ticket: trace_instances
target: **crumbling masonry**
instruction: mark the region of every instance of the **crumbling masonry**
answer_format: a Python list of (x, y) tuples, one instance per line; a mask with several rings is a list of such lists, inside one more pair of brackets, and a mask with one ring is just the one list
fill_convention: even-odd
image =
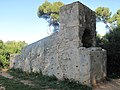
[(68, 78), (66, 79), (70, 79), (81, 82), (82, 84), (91, 85), (95, 83), (100, 81), (106, 77), (106, 51), (99, 47), (95, 47), (96, 25), (96, 20), (95, 13), (87, 7), (79, 2), (74, 2), (74, 3), (63, 6), (60, 10), (60, 31), (49, 36), (41, 40), (29, 45), (22, 49), (22, 51), (20, 55), (12, 55), (11, 58), (11, 62), (10, 67), (15, 69), (18, 68), (24, 70), (22, 71), (31, 72), (40, 72), (40, 71), (45, 75), (49, 75), (49, 76), (53, 75), (62, 80)]

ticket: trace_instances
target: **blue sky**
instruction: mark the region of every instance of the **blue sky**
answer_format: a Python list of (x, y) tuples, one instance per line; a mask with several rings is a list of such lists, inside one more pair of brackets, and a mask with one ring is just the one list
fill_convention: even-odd
[[(28, 43), (31, 43), (41, 39), (48, 35), (47, 33), (48, 27), (47, 28), (48, 23), (44, 20), (37, 17), (37, 12), (38, 6), (42, 4), (45, 0), (0, 0), (0, 39), (4, 41), (10, 40), (14, 40), (18, 41), (20, 40), (24, 40)], [(100, 6), (111, 8), (110, 9), (114, 14), (116, 11), (116, 10), (120, 9), (120, 0), (79, 0), (81, 2), (86, 5), (93, 10)], [(78, 0), (48, 0), (48, 1), (53, 2), (57, 1), (61, 1), (66, 4), (76, 1)], [(103, 34), (104, 32), (105, 34), (104, 25), (102, 25), (102, 28), (100, 22), (97, 26), (101, 28), (96, 28)]]

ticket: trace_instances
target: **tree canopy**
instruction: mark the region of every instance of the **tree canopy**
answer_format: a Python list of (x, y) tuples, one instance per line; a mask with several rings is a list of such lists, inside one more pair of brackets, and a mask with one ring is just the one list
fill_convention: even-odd
[(114, 27), (119, 26), (120, 26), (120, 9), (118, 10), (117, 11), (112, 17), (111, 14), (112, 16), (112, 12), (110, 12), (110, 9), (106, 7), (99, 7), (95, 10), (96, 14), (96, 18), (97, 22), (102, 22), (106, 24), (106, 28), (107, 28), (112, 31)]
[(60, 3), (60, 1), (51, 3), (46, 0), (43, 4), (39, 6), (37, 15), (38, 15), (39, 18), (42, 18), (46, 20), (49, 24), (49, 26), (53, 26), (54, 27), (54, 31), (57, 31), (59, 26), (59, 13), (60, 7), (64, 5), (61, 1)]
[(109, 28), (109, 30), (112, 30), (111, 25), (110, 27), (108, 23), (110, 23), (111, 16), (112, 12), (110, 12), (109, 8), (105, 7), (99, 7), (95, 10), (96, 14), (96, 21), (98, 22), (102, 22), (106, 24), (106, 28)]
[(118, 25), (116, 26), (120, 26), (120, 9), (118, 10), (117, 11), (113, 16), (112, 15), (111, 22), (115, 22), (114, 23)]
[(99, 7), (95, 10), (97, 18), (100, 20), (105, 20), (109, 21), (110, 17), (112, 13), (110, 12), (109, 8), (105, 7)]
[[(60, 2), (61, 1), (55, 2), (52, 3), (47, 0), (45, 0), (45, 2), (43, 4), (39, 6), (37, 15), (38, 15), (39, 18), (43, 18), (44, 19), (49, 23), (49, 27), (52, 26), (54, 27), (54, 31), (58, 31), (59, 27), (59, 13), (60, 7), (64, 5), (64, 3)], [(112, 13), (109, 8), (105, 7), (99, 7), (95, 10), (96, 14), (96, 21), (98, 22), (102, 22), (106, 24), (106, 28), (108, 28), (111, 32), (115, 26), (120, 26), (120, 8), (112, 17)]]

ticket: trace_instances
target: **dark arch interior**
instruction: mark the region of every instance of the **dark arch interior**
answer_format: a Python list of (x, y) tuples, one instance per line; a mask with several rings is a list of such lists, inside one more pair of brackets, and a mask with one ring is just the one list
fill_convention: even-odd
[(84, 47), (88, 48), (92, 46), (92, 44), (91, 40), (92, 42), (91, 38), (91, 34), (89, 29), (85, 29), (83, 34), (82, 39), (83, 47)]

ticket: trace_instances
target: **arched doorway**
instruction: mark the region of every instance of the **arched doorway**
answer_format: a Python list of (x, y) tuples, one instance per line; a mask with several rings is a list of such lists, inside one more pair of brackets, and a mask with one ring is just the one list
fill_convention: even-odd
[(91, 33), (89, 29), (85, 29), (83, 34), (82, 39), (83, 47), (84, 47), (88, 48), (92, 46)]

